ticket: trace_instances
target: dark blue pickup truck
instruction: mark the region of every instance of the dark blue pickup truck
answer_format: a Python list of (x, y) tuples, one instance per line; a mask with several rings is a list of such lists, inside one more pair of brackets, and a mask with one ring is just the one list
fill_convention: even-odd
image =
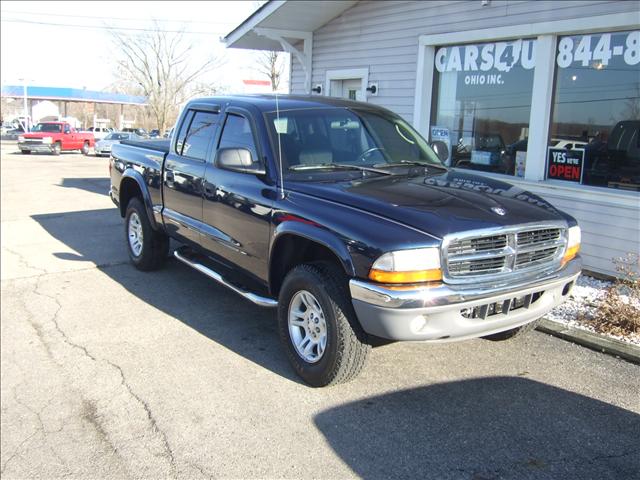
[(388, 110), (367, 104), (320, 97), (229, 96), (194, 100), (185, 106), (170, 140), (129, 142), (114, 145), (110, 162), (111, 196), (125, 219), (125, 238), (132, 263), (141, 270), (158, 269), (168, 256), (170, 237), (183, 244), (172, 253), (176, 258), (260, 306), (278, 308), (279, 334), (294, 369), (309, 385), (322, 386), (343, 382), (355, 377), (363, 367), (371, 347), (381, 339), (444, 342), (480, 337), (504, 341), (532, 328), (536, 320), (564, 300), (580, 272), (580, 230), (575, 220), (535, 195), (497, 179), (445, 167), (438, 156), (448, 156), (444, 143), (429, 144), (404, 120)]

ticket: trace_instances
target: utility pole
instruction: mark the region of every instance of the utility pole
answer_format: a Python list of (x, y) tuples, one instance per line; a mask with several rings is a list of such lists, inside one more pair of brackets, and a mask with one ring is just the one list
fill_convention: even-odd
[(30, 124), (29, 117), (28, 107), (27, 86), (27, 78), (20, 78), (19, 81), (21, 81), (23, 85), (23, 107), (24, 123), (23, 128), (25, 132), (29, 131), (29, 122)]

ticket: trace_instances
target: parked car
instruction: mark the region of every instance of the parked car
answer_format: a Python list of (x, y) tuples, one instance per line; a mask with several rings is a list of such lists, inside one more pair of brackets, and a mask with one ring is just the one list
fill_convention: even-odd
[(66, 122), (40, 122), (30, 132), (22, 134), (18, 138), (18, 147), (23, 154), (29, 154), (32, 152), (48, 152), (58, 156), (62, 151), (75, 150), (79, 150), (85, 155), (89, 154), (90, 148), (94, 146), (95, 141), (92, 133), (78, 132)]
[(8, 128), (2, 133), (2, 139), (5, 140), (14, 140), (18, 139), (18, 137), (24, 133), (24, 129), (20, 126), (19, 126), (15, 128), (12, 128), (14, 127)]
[(611, 130), (606, 140), (599, 134), (589, 143), (583, 147), (585, 151), (585, 162), (584, 183), (591, 185), (598, 185), (635, 191), (640, 191), (640, 176), (637, 172), (640, 161), (640, 120), (625, 120), (616, 123)]
[(96, 141), (104, 138), (108, 135), (113, 131), (113, 129), (108, 127), (91, 127), (87, 130), (92, 133)]
[[(438, 143), (439, 159), (424, 139), (402, 117), (375, 105), (323, 97), (229, 96), (194, 100), (186, 104), (170, 140), (114, 144), (110, 161), (111, 183), (110, 195), (125, 220), (126, 245), (132, 264), (140, 270), (159, 269), (168, 255), (170, 237), (182, 243), (173, 256), (259, 306), (277, 308), (278, 333), (294, 370), (310, 385), (321, 386), (347, 381), (360, 373), (373, 343), (381, 339), (444, 342), (480, 337), (503, 341), (532, 329), (536, 320), (566, 299), (581, 269), (580, 230), (575, 219), (535, 195), (501, 181), (444, 166), (441, 159), (449, 157), (445, 143)], [(171, 295), (194, 295), (177, 289)]]
[(128, 132), (113, 132), (108, 134), (105, 138), (96, 142), (94, 149), (96, 156), (110, 155), (112, 148), (113, 144), (119, 143), (123, 140), (138, 140), (142, 138), (134, 133)]
[(152, 129), (149, 133), (149, 138), (159, 138), (161, 135), (159, 130), (157, 129)]
[(122, 131), (125, 132), (134, 133), (140, 137), (145, 138), (149, 138), (149, 135), (145, 129), (141, 128), (137, 128), (127, 127), (128, 128), (123, 128)]
[(504, 163), (502, 155), (505, 150), (505, 144), (500, 134), (496, 133), (477, 133), (470, 137), (461, 137), (453, 153), (452, 158), (453, 166), (477, 170), (487, 171), (499, 173), (513, 173), (508, 171), (508, 166)]

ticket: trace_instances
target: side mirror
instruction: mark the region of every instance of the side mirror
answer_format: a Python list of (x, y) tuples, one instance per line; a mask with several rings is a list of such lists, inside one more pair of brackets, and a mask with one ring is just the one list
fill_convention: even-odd
[(446, 143), (438, 140), (431, 142), (431, 146), (434, 151), (438, 157), (442, 162), (446, 162), (449, 156), (449, 150)]
[(218, 167), (229, 170), (243, 173), (260, 174), (265, 174), (266, 172), (262, 166), (253, 160), (251, 152), (247, 149), (243, 148), (225, 148), (218, 151), (216, 163)]

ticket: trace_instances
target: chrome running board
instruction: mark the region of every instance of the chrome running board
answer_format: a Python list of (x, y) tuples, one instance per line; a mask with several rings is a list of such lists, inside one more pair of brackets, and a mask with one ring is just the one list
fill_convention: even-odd
[(230, 283), (226, 280), (218, 273), (203, 264), (188, 258), (177, 249), (174, 252), (174, 257), (189, 266), (202, 273), (222, 285), (228, 288), (255, 304), (262, 307), (277, 307), (278, 303), (277, 301), (271, 298), (261, 296), (244, 290)]

